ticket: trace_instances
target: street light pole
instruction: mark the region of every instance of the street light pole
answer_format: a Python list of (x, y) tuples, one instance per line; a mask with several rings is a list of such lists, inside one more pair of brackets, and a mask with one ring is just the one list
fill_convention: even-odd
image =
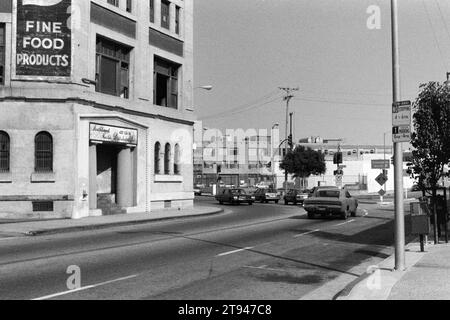
[(279, 127), (279, 124), (277, 123), (272, 126), (271, 137), (271, 163), (272, 177), (273, 187), (276, 191), (277, 189), (277, 183), (275, 173), (274, 153), (274, 131), (275, 127)]
[[(395, 270), (402, 271), (405, 269), (405, 237), (404, 214), (403, 187), (403, 166), (402, 143), (398, 142), (394, 142), (394, 178), (395, 200)], [(392, 62), (393, 92), (393, 103), (400, 102), (400, 71), (399, 56), (398, 33), (398, 5), (397, 0), (391, 0), (392, 50)]]

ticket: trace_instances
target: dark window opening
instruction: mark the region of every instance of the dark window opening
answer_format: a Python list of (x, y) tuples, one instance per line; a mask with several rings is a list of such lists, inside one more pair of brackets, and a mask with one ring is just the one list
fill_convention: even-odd
[(176, 6), (175, 17), (175, 30), (176, 34), (180, 35), (180, 7)]
[(5, 31), (5, 24), (0, 24), (0, 85), (4, 85), (5, 81), (5, 41), (6, 43), (5, 36), (6, 38)]
[(132, 12), (132, 0), (127, 0), (126, 3), (126, 11), (130, 13)]
[(166, 1), (162, 0), (164, 1), (161, 1), (161, 27), (168, 29), (170, 29), (170, 2)]
[(173, 108), (178, 109), (178, 71), (180, 66), (165, 60), (155, 57), (154, 64), (154, 104), (160, 106)]
[(36, 135), (35, 140), (35, 172), (53, 172), (53, 141), (52, 137), (49, 133), (45, 132), (41, 132)]
[(175, 175), (179, 175), (180, 173), (180, 148), (178, 144), (175, 145), (174, 162), (174, 173)]
[(119, 0), (107, 0), (107, 4), (108, 3), (117, 7), (119, 7)]
[(149, 0), (150, 14), (150, 22), (153, 23), (154, 23), (155, 17), (155, 13), (154, 0)]
[(6, 132), (0, 131), (0, 172), (9, 172), (10, 170), (10, 140), (9, 136)]
[(96, 78), (97, 84), (95, 91), (116, 96), (127, 99), (129, 98), (129, 69), (131, 48), (109, 40), (99, 37), (98, 36), (97, 41)]

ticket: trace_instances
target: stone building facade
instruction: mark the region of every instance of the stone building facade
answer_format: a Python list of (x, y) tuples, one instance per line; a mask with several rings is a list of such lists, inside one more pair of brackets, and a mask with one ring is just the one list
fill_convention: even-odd
[(193, 1), (188, 0), (1, 0), (0, 5), (0, 218), (75, 218), (122, 213), (149, 212), (156, 209), (189, 207), (193, 205), (193, 169), (192, 158), (193, 122)]

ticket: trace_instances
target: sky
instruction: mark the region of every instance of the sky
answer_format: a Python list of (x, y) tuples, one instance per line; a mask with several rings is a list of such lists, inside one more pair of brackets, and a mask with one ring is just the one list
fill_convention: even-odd
[[(391, 141), (392, 68), (390, 0), (194, 0), (194, 78), (195, 86), (213, 85), (213, 90), (194, 89), (196, 115), (205, 127), (222, 129), (269, 129), (278, 122), (283, 136), (285, 127), (286, 105), (280, 87), (300, 88), (290, 103), (290, 111), (294, 113), (294, 140), (311, 136), (342, 139), (349, 144), (383, 144), (384, 133), (388, 131), (387, 140)], [(419, 84), (431, 81), (446, 81), (446, 72), (450, 70), (450, 0), (399, 0), (399, 39), (400, 55), (401, 99), (414, 101), (419, 91)], [(371, 30), (367, 26), (368, 15), (367, 10), (373, 4), (381, 9), (381, 29)]]

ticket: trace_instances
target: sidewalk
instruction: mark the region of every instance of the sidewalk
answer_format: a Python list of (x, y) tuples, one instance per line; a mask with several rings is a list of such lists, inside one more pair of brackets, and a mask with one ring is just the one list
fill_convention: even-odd
[(174, 209), (153, 211), (149, 213), (143, 213), (116, 215), (84, 218), (77, 220), (66, 219), (58, 220), (34, 221), (24, 222), (6, 223), (0, 224), (0, 235), (19, 236), (27, 235), (28, 236), (34, 236), (46, 234), (50, 234), (99, 229), (121, 226), (139, 224), (156, 221), (203, 216), (216, 214), (224, 212), (223, 209), (216, 207), (200, 206), (181, 210)]
[(429, 241), (424, 253), (420, 252), (420, 247), (418, 243), (413, 243), (407, 246), (406, 253), (406, 267), (405, 271), (394, 271), (396, 257), (392, 256), (372, 268), (371, 273), (367, 273), (362, 276), (354, 287), (343, 291), (336, 300), (434, 300), (450, 300), (450, 244), (446, 244), (441, 241), (439, 245), (434, 245)]

